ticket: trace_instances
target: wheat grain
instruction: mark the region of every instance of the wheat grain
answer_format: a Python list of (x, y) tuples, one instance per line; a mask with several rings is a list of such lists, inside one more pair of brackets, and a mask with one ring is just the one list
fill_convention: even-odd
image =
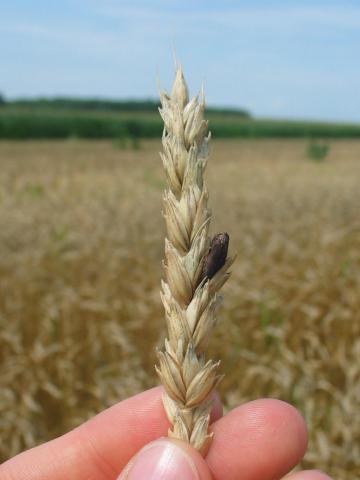
[(228, 268), (233, 260), (227, 257), (228, 237), (226, 233), (216, 235), (210, 243), (209, 230), (211, 215), (207, 205), (208, 195), (203, 177), (208, 157), (210, 135), (207, 121), (203, 118), (205, 102), (203, 92), (189, 101), (188, 89), (180, 66), (177, 70), (171, 95), (160, 93), (161, 106), (160, 112), (165, 126), (162, 140), (163, 148), (161, 155), (168, 182), (164, 195), (164, 214), (167, 231), (164, 268), (166, 280), (162, 282), (161, 298), (165, 309), (168, 337), (165, 341), (165, 351), (158, 353), (159, 365), (156, 369), (166, 392), (163, 397), (164, 406), (172, 427), (169, 431), (169, 436), (181, 439), (189, 443), (203, 454), (207, 452), (213, 435), (208, 432), (210, 412), (212, 406), (211, 395), (221, 377), (218, 373), (219, 363), (212, 360), (205, 361), (204, 350), (216, 320), (215, 313), (221, 298), (217, 292), (229, 277)]

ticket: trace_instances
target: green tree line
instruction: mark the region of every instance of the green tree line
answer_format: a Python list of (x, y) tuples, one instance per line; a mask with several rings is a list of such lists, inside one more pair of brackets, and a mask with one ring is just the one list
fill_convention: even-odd
[[(159, 103), (152, 100), (135, 101), (131, 100), (123, 101), (91, 99), (54, 98), (50, 99), (21, 99), (8, 101), (0, 94), (0, 139), (47, 139), (80, 138), (99, 139), (103, 138), (118, 139), (160, 138), (163, 130), (163, 124), (158, 111)], [(360, 138), (360, 125), (295, 121), (282, 121), (254, 119), (244, 110), (213, 108), (208, 108), (206, 114), (209, 120), (211, 133), (216, 138)]]

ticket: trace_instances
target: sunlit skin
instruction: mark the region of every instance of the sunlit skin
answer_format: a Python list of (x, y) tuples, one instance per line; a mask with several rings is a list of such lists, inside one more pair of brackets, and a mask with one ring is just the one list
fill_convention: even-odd
[[(0, 480), (24, 479), (29, 480), (63, 480), (67, 479), (82, 480), (96, 479), (101, 480), (115, 480), (134, 454), (147, 443), (166, 435), (169, 424), (165, 416), (161, 400), (161, 387), (156, 387), (126, 400), (106, 410), (72, 431), (59, 438), (25, 452), (4, 463), (0, 468)], [(280, 479), (298, 463), (305, 453), (307, 442), (307, 434), (304, 422), (299, 413), (290, 405), (281, 401), (270, 399), (261, 399), (239, 406), (223, 417), (219, 400), (215, 396), (211, 429), (214, 433), (214, 439), (210, 450), (205, 460), (193, 449), (186, 447), (203, 479), (208, 480), (211, 472), (213, 480), (273, 480)], [(323, 480), (330, 479), (326, 475), (316, 471), (294, 473), (286, 480)]]

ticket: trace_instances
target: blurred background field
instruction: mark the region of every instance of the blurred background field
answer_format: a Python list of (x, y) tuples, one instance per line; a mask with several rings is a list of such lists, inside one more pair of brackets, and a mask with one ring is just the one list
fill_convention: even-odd
[[(61, 141), (0, 142), (0, 455), (2, 460), (22, 450), (59, 435), (111, 404), (157, 383), (154, 373), (155, 347), (163, 343), (165, 326), (159, 296), (164, 229), (160, 211), (164, 177), (158, 155), (160, 141), (81, 140), (73, 138)], [(329, 140), (324, 144), (303, 139), (214, 140), (207, 174), (213, 218), (213, 232), (228, 231), (232, 251), (239, 255), (224, 291), (225, 298), (209, 354), (222, 360), (222, 369), (226, 376), (220, 388), (226, 409), (259, 396), (271, 396), (291, 402), (305, 415), (310, 431), (310, 446), (302, 467), (323, 469), (337, 479), (354, 479), (360, 475), (360, 188), (360, 140)]]

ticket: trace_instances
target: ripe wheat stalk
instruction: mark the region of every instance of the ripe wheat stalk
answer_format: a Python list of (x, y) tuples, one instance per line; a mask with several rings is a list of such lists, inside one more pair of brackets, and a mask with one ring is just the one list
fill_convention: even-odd
[(158, 352), (159, 366), (155, 368), (165, 389), (163, 403), (171, 425), (168, 436), (187, 441), (205, 456), (213, 436), (208, 430), (212, 403), (211, 394), (222, 377), (218, 373), (219, 363), (212, 360), (205, 361), (205, 349), (216, 320), (216, 311), (221, 298), (218, 292), (229, 276), (228, 269), (234, 259), (227, 257), (229, 237), (226, 233), (217, 234), (210, 241), (209, 232), (211, 214), (208, 208), (208, 195), (203, 177), (208, 157), (210, 135), (204, 113), (205, 104), (203, 91), (189, 101), (188, 90), (181, 68), (178, 66), (171, 94), (160, 92), (161, 107), (160, 111), (164, 124), (162, 159), (167, 178), (168, 186), (164, 193), (164, 215), (167, 232), (164, 267), (166, 281), (162, 282), (161, 298), (164, 305), (168, 336), (164, 351)]

